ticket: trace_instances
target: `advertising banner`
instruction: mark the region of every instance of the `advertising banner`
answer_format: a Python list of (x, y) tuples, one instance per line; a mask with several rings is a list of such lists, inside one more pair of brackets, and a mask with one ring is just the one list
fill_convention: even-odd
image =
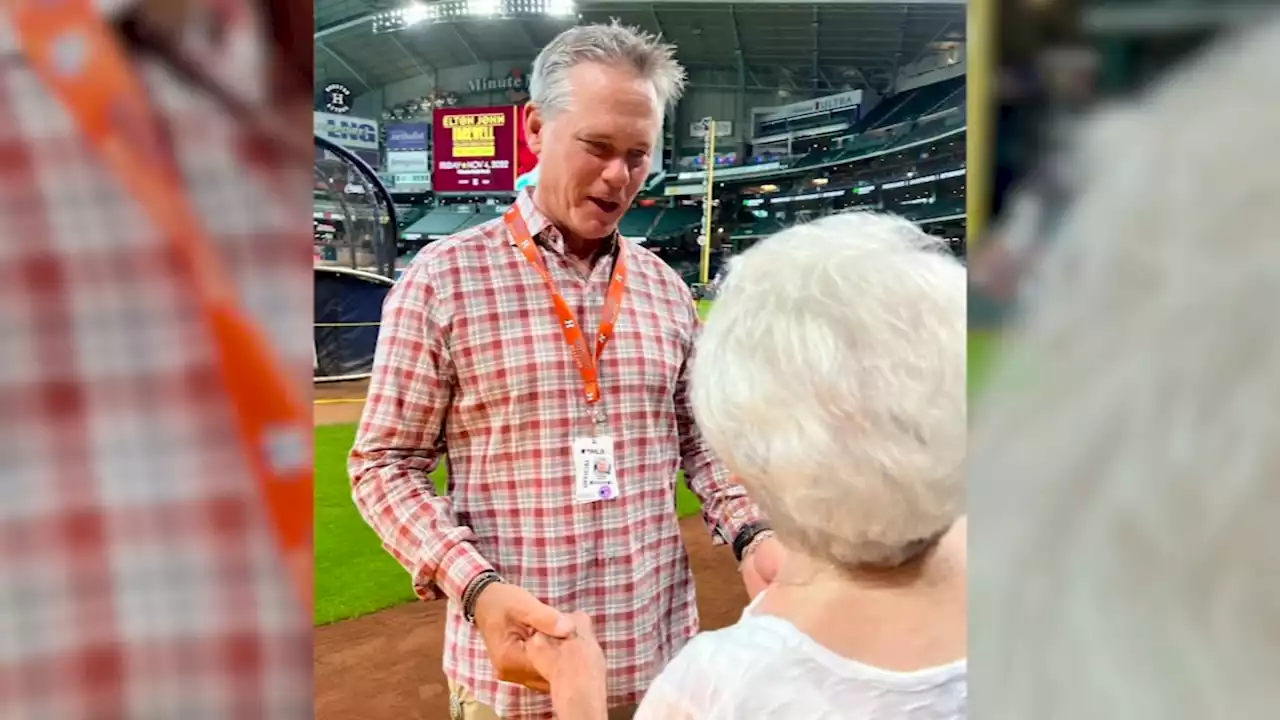
[(517, 109), (514, 105), (478, 108), (443, 108), (434, 110), (433, 127), (433, 187), (436, 192), (447, 193), (490, 192), (513, 192), (517, 175), (518, 146), (521, 141)]
[(429, 172), (429, 156), (427, 151), (409, 151), (405, 152), (387, 152), (386, 157), (386, 165), (385, 170), (393, 175), (427, 173)]
[(378, 122), (374, 120), (323, 112), (314, 112), (315, 134), (346, 148), (354, 150), (378, 151), (379, 144)]
[(862, 102), (862, 90), (852, 90), (811, 100), (806, 100), (766, 109), (753, 108), (753, 113), (761, 113), (757, 121), (762, 123), (793, 119), (828, 112), (837, 112), (851, 109), (859, 106)]
[(529, 72), (525, 69), (520, 67), (513, 67), (505, 77), (477, 77), (470, 80), (466, 89), (472, 94), (506, 91), (509, 96), (515, 95), (526, 94), (528, 89)]
[(380, 170), (381, 158), (381, 154), (375, 150), (358, 149), (351, 152), (366, 163), (372, 170), (376, 171)]
[[(728, 137), (733, 134), (733, 125), (732, 121), (726, 120), (716, 120), (716, 138)], [(697, 138), (705, 138), (708, 133), (708, 128), (702, 121), (695, 121), (690, 124), (689, 133), (690, 137)]]
[[(348, 149), (351, 153), (369, 165), (370, 168), (375, 170), (380, 169), (381, 163), (380, 153), (374, 150)], [(339, 156), (335, 154), (317, 147), (315, 150), (315, 160), (318, 162), (323, 161), (336, 162), (340, 160)]]
[(430, 123), (422, 122), (420, 123), (389, 123), (386, 127), (386, 150), (391, 151), (425, 151), (429, 149), (431, 127)]
[(425, 173), (399, 174), (392, 176), (391, 186), (398, 191), (409, 192), (423, 192), (431, 189), (430, 174)]

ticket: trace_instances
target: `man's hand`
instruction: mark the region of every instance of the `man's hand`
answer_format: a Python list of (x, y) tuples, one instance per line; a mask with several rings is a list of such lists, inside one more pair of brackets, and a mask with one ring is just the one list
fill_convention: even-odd
[(556, 716), (562, 720), (598, 720), (607, 716), (606, 664), (602, 650), (594, 634), (590, 618), (581, 611), (570, 615), (576, 632), (567, 639), (556, 639), (540, 633), (534, 634), (526, 644), (528, 656), (536, 670), (550, 682), (553, 706)]
[(540, 692), (549, 692), (550, 688), (546, 678), (537, 671), (526, 653), (526, 643), (536, 632), (555, 638), (568, 638), (574, 631), (574, 624), (570, 617), (543, 603), (522, 588), (504, 583), (493, 583), (482, 591), (476, 601), (474, 613), (476, 625), (483, 639), (499, 680), (519, 684)]
[(775, 580), (786, 556), (786, 550), (775, 537), (768, 537), (755, 546), (744, 558), (740, 568), (749, 598), (753, 600)]

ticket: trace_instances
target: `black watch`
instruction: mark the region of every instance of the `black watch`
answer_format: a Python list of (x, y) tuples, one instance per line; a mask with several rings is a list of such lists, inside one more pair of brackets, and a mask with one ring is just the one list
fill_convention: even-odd
[(745, 551), (754, 539), (763, 532), (771, 531), (772, 529), (766, 522), (757, 522), (746, 525), (738, 534), (734, 539), (732, 543), (732, 550), (737, 561), (741, 563), (743, 559), (743, 555)]

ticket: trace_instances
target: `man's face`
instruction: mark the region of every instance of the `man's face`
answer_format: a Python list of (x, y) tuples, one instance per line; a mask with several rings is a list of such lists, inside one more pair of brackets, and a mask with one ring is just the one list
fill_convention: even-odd
[(652, 165), (651, 153), (662, 124), (662, 111), (653, 84), (624, 69), (586, 62), (569, 70), (570, 106), (548, 118), (532, 104), (526, 110), (526, 126), (530, 149), (539, 156), (539, 182), (536, 190), (540, 206), (564, 232), (584, 240), (610, 236), (639, 191)]

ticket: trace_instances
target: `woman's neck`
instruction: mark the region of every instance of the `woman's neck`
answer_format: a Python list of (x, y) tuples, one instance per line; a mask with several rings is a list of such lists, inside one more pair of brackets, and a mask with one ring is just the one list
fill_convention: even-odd
[(778, 576), (757, 608), (757, 613), (782, 617), (818, 643), (845, 657), (889, 670), (908, 671), (944, 664), (966, 656), (965, 525), (962, 520), (930, 551), (916, 561), (892, 570), (851, 570), (837, 568), (792, 550)]

